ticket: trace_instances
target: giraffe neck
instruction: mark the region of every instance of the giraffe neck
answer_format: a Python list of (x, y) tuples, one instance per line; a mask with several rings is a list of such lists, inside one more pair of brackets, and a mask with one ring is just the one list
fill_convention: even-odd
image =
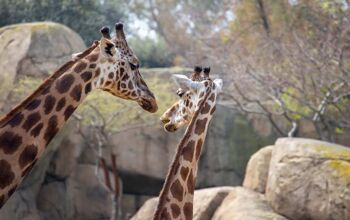
[(85, 56), (73, 61), (70, 61), (62, 67), (39, 87), (35, 92), (16, 107), (6, 116), (0, 122), (0, 209), (23, 179), (43, 153), (46, 147), (61, 128), (90, 91), (99, 85), (98, 83), (100, 72), (97, 62), (99, 58), (99, 49), (96, 44), (95, 47), (90, 48), (85, 52)]
[(159, 198), (158, 206), (154, 215), (154, 220), (173, 219), (184, 219), (188, 220), (192, 219), (193, 213), (193, 197), (197, 174), (198, 162), (206, 135), (209, 123), (215, 110), (215, 106), (216, 94), (209, 90), (204, 97), (187, 129), (183, 138), (177, 148), (176, 154), (172, 163), (161, 192)]

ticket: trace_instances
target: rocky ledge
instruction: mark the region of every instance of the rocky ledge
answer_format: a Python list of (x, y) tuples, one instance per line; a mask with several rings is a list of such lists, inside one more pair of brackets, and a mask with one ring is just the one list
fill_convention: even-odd
[[(196, 190), (194, 197), (194, 219), (199, 220), (242, 220), (288, 220), (308, 219), (313, 220), (350, 220), (350, 149), (343, 146), (315, 140), (296, 138), (282, 138), (277, 140), (274, 146), (269, 146), (261, 149), (252, 156), (247, 167), (243, 187), (219, 187), (207, 189)], [(157, 203), (157, 198), (152, 198), (145, 203), (131, 220), (146, 220), (151, 219)]]

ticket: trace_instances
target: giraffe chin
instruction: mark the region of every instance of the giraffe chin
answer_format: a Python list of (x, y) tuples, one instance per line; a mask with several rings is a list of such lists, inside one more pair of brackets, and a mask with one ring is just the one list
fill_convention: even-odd
[(138, 103), (141, 107), (142, 108), (147, 111), (151, 113), (155, 113), (158, 109), (158, 108), (157, 104), (155, 100), (141, 99)]
[(178, 129), (177, 128), (174, 124), (168, 123), (164, 125), (164, 129), (168, 132), (174, 132)]

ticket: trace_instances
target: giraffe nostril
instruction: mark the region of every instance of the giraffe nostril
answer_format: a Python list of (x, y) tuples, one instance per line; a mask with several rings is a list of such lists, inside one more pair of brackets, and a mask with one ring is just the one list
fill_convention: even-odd
[(169, 123), (164, 126), (164, 127), (166, 131), (171, 132), (175, 132), (177, 129), (175, 125), (173, 124), (169, 124)]
[(165, 124), (171, 121), (167, 118), (160, 118), (161, 122)]

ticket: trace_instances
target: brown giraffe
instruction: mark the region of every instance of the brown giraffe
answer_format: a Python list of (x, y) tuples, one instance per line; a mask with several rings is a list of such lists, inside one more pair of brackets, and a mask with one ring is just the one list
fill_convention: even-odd
[(164, 127), (168, 132), (173, 132), (182, 126), (189, 124), (183, 138), (177, 148), (177, 150), (159, 197), (159, 201), (154, 216), (154, 220), (164, 220), (173, 219), (190, 220), (193, 216), (193, 197), (196, 180), (198, 166), (198, 162), (206, 135), (209, 123), (215, 110), (217, 96), (222, 87), (222, 79), (211, 80), (209, 77), (210, 68), (204, 68), (204, 76), (201, 76), (202, 68), (196, 67), (190, 79), (182, 75), (175, 75), (175, 79), (180, 88), (177, 93), (180, 98), (175, 104), (162, 115), (161, 120), (165, 125)]
[(95, 41), (93, 45), (83, 52), (75, 55), (73, 59), (62, 66), (51, 76), (32, 94), (8, 113), (7, 115), (0, 120), (0, 208), (4, 204), (22, 181), (25, 176), (31, 169), (37, 160), (43, 153), (46, 147), (54, 136), (62, 127), (78, 106), (89, 93), (95, 89), (100, 89), (105, 90), (116, 96), (121, 98), (135, 101), (144, 109), (150, 112), (157, 112), (157, 104), (154, 96), (143, 80), (138, 70), (139, 64), (138, 60), (129, 47), (125, 38), (122, 24), (116, 23), (116, 37), (112, 40), (109, 33), (109, 28), (105, 27), (101, 29), (102, 37), (100, 41)]

